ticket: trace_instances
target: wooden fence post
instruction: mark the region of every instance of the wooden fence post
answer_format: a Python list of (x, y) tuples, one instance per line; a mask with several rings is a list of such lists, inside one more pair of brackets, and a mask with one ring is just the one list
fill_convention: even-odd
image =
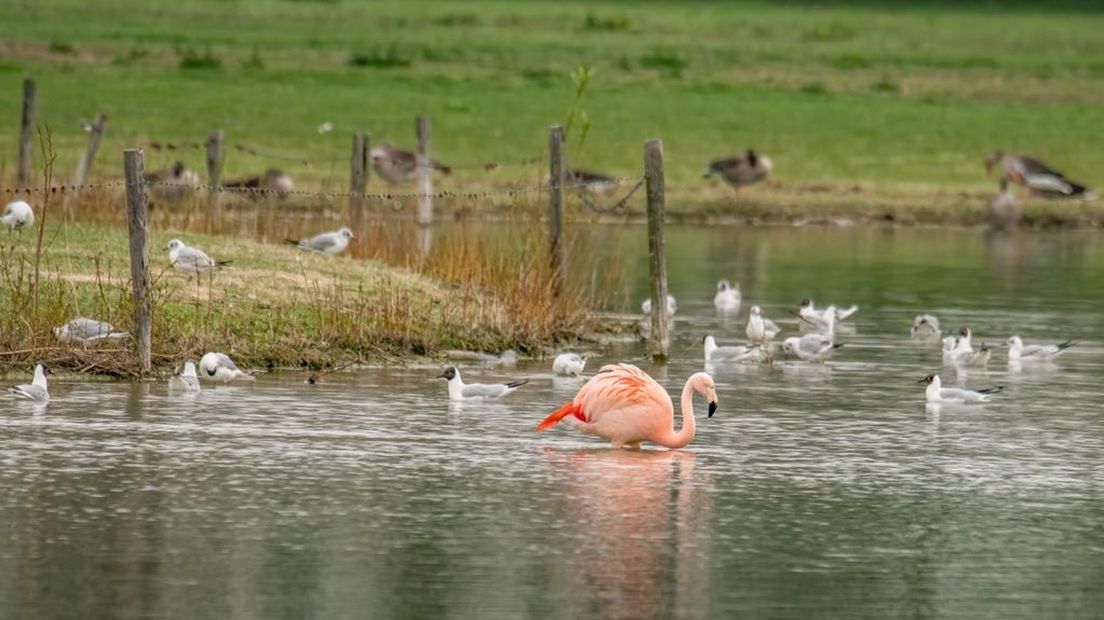
[(34, 80), (26, 77), (23, 81), (23, 92), (21, 126), (19, 149), (18, 185), (25, 187), (29, 186), (31, 182), (31, 174), (33, 159), (32, 137), (34, 125), (35, 101), (36, 92)]
[(152, 286), (149, 265), (148, 234), (148, 198), (145, 187), (143, 153), (140, 148), (124, 150), (124, 161), (132, 290), (132, 297), (135, 307), (132, 327), (131, 331), (141, 372), (149, 372), (151, 368), (151, 302), (150, 291)]
[(668, 294), (664, 234), (665, 200), (663, 145), (660, 139), (651, 139), (645, 145), (644, 152), (650, 263), (651, 327), (651, 352), (656, 361), (667, 360), (669, 348), (669, 321), (667, 301)]
[(217, 217), (220, 204), (223, 155), (224, 131), (220, 129), (214, 129), (209, 134), (206, 146), (206, 162), (208, 179), (207, 184), (208, 188), (207, 197), (208, 214), (210, 219)]
[(430, 166), (430, 120), (428, 116), (421, 115), (416, 118), (416, 131), (418, 144), (417, 163), (417, 184), (419, 196), (418, 200), (417, 221), (419, 225), (427, 225), (433, 222), (432, 182), (432, 170)]
[(91, 127), (88, 145), (78, 164), (72, 183), (76, 188), (66, 196), (66, 208), (80, 196), (81, 188), (90, 170), (101, 142), (107, 120), (107, 116), (101, 113), (96, 118)]
[(368, 146), (369, 136), (363, 132), (355, 132), (353, 136), (350, 163), (350, 171), (349, 202), (354, 240), (361, 244), (366, 231), (366, 219), (364, 209), (364, 199), (363, 195), (366, 189), (368, 158)]
[(563, 149), (564, 133), (562, 126), (554, 125), (549, 128), (549, 238), (551, 257), (551, 266), (553, 274), (553, 291), (556, 296), (561, 295), (565, 274), (565, 249), (562, 238), (563, 234), (565, 191), (565, 170)]

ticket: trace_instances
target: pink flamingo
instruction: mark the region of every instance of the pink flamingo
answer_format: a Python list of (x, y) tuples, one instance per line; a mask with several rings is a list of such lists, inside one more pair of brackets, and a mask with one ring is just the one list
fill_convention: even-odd
[(615, 448), (622, 447), (639, 448), (641, 442), (647, 441), (672, 449), (683, 448), (693, 440), (696, 429), (692, 398), (694, 392), (701, 394), (709, 400), (708, 417), (712, 417), (717, 407), (715, 386), (712, 378), (707, 373), (696, 373), (689, 378), (682, 392), (681, 405), (683, 423), (679, 432), (674, 430), (674, 411), (670, 396), (655, 380), (638, 368), (629, 364), (604, 365), (579, 391), (571, 403), (566, 404), (539, 423), (536, 429), (540, 433), (563, 420), (584, 432), (609, 439)]

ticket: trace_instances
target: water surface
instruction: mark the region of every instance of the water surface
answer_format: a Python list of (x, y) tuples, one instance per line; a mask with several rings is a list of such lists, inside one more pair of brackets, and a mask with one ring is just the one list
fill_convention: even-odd
[[(789, 312), (801, 298), (862, 306), (834, 361), (821, 367), (784, 360), (772, 367), (715, 367), (721, 409), (686, 451), (625, 452), (562, 428), (536, 435), (535, 422), (574, 394), (581, 382), (551, 378), (547, 359), (496, 369), (462, 367), (468, 380), (531, 377), (532, 383), (498, 403), (449, 406), (438, 368), (379, 369), (330, 377), (325, 384), (307, 387), (296, 373), (262, 375), (255, 385), (217, 387), (193, 397), (168, 394), (166, 386), (57, 380), (47, 409), (0, 400), (0, 618), (73, 616), (143, 618), (621, 617), (1092, 618), (1104, 616), (1104, 314), (1104, 242), (1080, 232), (992, 239), (968, 230), (675, 228), (668, 231), (672, 290), (679, 300), (671, 364), (654, 368), (632, 341), (589, 351), (592, 369), (610, 360), (635, 361), (676, 394), (687, 376), (702, 369), (700, 339), (711, 332), (724, 344), (741, 341), (749, 301), (794, 332)], [(947, 328), (970, 325), (977, 340), (996, 344), (1014, 332), (1034, 341), (1080, 340), (1058, 364), (1010, 369), (999, 350), (988, 370), (943, 371), (945, 384), (1007, 387), (986, 407), (926, 409), (918, 379), (941, 368), (938, 345), (909, 342), (907, 329), (918, 312), (935, 312)], [(631, 285), (620, 305), (637, 304), (646, 291), (646, 243), (642, 227), (595, 227), (573, 255), (578, 277), (586, 277), (586, 261), (614, 251), (629, 256)], [(710, 300), (719, 277), (740, 281), (746, 304), (736, 317), (717, 317)]]

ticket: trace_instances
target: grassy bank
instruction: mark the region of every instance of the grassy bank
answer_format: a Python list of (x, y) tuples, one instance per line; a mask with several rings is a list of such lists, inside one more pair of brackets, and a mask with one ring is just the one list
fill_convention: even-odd
[[(400, 361), (418, 355), (431, 357), (443, 349), (502, 350), (508, 348), (532, 351), (585, 330), (589, 317), (575, 296), (555, 300), (548, 290), (548, 274), (538, 266), (497, 253), (499, 249), (441, 242), (412, 269), (392, 267), (378, 261), (342, 257), (327, 259), (284, 247), (240, 239), (161, 229), (151, 237), (151, 264), (154, 277), (153, 351), (155, 365), (165, 367), (210, 350), (225, 351), (247, 367), (327, 367), (343, 361)], [(5, 238), (0, 272), (4, 285), (0, 300), (0, 366), (24, 366), (38, 359), (74, 369), (123, 375), (136, 372), (127, 345), (83, 348), (56, 344), (50, 329), (76, 316), (94, 317), (128, 330), (132, 315), (126, 229), (121, 227), (72, 223), (65, 225), (48, 224), (44, 230), (45, 248), (35, 289), (35, 239), (32, 233)], [(230, 267), (197, 282), (171, 270), (164, 246), (176, 236), (220, 259), (233, 261)]]
[[(920, 214), (934, 209), (950, 220), (979, 207), (995, 184), (983, 174), (981, 158), (994, 147), (1037, 153), (1075, 178), (1098, 186), (1104, 155), (1096, 146), (1104, 136), (1104, 37), (1104, 13), (1082, 4), (926, 3), (904, 8), (895, 3), (810, 4), (700, 3), (396, 2), (262, 0), (170, 2), (48, 0), (8, 3), (22, 26), (0, 46), (0, 77), (14, 93), (23, 74), (34, 74), (39, 86), (39, 120), (54, 127), (60, 170), (71, 170), (86, 139), (79, 122), (103, 110), (111, 119), (95, 171), (118, 177), (120, 149), (138, 143), (175, 144), (178, 150), (148, 151), (150, 168), (165, 167), (177, 157), (202, 170), (203, 150), (189, 147), (215, 126), (227, 130), (228, 141), (254, 150), (228, 152), (227, 177), (275, 166), (289, 170), (305, 188), (345, 188), (349, 133), (366, 128), (378, 139), (411, 144), (415, 113), (432, 115), (434, 151), (457, 168), (439, 187), (459, 189), (537, 182), (543, 175), (538, 165), (520, 163), (543, 153), (547, 125), (565, 120), (574, 93), (569, 70), (586, 63), (597, 71), (581, 101), (590, 129), (582, 146), (576, 131), (569, 152), (573, 161), (619, 175), (639, 175), (642, 141), (653, 136), (665, 138), (671, 205), (692, 214), (831, 216), (891, 210)], [(708, 158), (752, 145), (773, 157), (777, 183), (734, 199), (727, 188), (702, 181), (699, 174)], [(0, 100), (5, 176), (12, 174), (19, 100), (14, 96)], [(317, 133), (323, 122), (333, 123), (332, 133)]]

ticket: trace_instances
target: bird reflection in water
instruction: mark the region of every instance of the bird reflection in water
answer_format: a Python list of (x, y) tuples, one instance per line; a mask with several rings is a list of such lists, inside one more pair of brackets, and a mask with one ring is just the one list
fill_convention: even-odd
[(711, 505), (707, 475), (696, 471), (696, 455), (685, 451), (632, 451), (612, 449), (588, 449), (569, 452), (546, 450), (546, 458), (558, 501), (557, 520), (565, 525), (563, 554), (575, 558), (578, 567), (549, 584), (570, 599), (605, 618), (646, 618), (672, 614), (681, 617), (704, 617), (708, 608), (709, 540)]

